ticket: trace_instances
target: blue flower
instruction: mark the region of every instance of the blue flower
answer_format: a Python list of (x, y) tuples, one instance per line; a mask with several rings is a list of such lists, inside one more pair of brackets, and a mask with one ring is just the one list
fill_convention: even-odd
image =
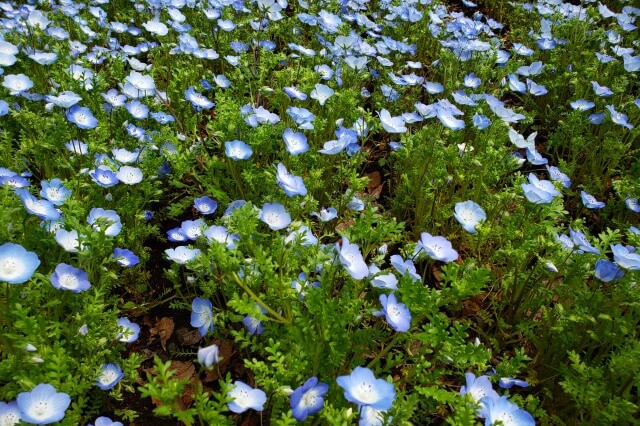
[(374, 312), (374, 316), (385, 316), (388, 323), (395, 331), (402, 332), (407, 332), (410, 328), (411, 314), (408, 308), (403, 304), (398, 302), (393, 292), (389, 296), (382, 294), (378, 297), (382, 306), (382, 310)]
[(191, 249), (185, 246), (180, 246), (174, 249), (166, 249), (164, 254), (167, 254), (168, 259), (173, 261), (179, 264), (185, 264), (189, 262), (199, 256), (201, 252), (199, 248)]
[(304, 153), (308, 151), (309, 147), (306, 136), (301, 133), (295, 132), (288, 127), (284, 132), (282, 138), (285, 143), (287, 151), (294, 156)]
[(66, 117), (68, 121), (74, 124), (81, 129), (91, 129), (95, 128), (98, 124), (98, 120), (94, 117), (90, 109), (76, 105), (74, 105), (66, 112)]
[(120, 233), (122, 226), (119, 215), (113, 210), (105, 210), (101, 208), (93, 208), (90, 212), (87, 218), (87, 222), (91, 225), (96, 232), (104, 232), (106, 236), (114, 237)]
[(492, 385), (488, 377), (484, 375), (477, 377), (472, 373), (465, 373), (466, 385), (461, 387), (460, 392), (461, 395), (469, 394), (473, 401), (479, 404), (484, 398), (497, 399), (499, 396), (496, 391), (492, 387)]
[(317, 377), (311, 377), (301, 386), (296, 389), (291, 395), (290, 400), (290, 404), (294, 418), (300, 422), (306, 421), (307, 417), (316, 413), (322, 409), (324, 402), (324, 395), (328, 392), (329, 386), (328, 384), (319, 382)]
[(201, 335), (204, 337), (209, 331), (213, 333), (214, 331), (212, 304), (209, 300), (199, 298), (195, 298), (192, 303), (191, 326), (198, 328)]
[(476, 203), (470, 200), (468, 201), (456, 203), (454, 216), (466, 231), (472, 234), (477, 232), (475, 228), (478, 224), (486, 219), (486, 214), (482, 208)]
[(321, 106), (324, 106), (325, 102), (334, 94), (334, 90), (327, 86), (323, 84), (316, 84), (315, 89), (311, 92), (310, 97), (317, 100)]
[(109, 390), (116, 386), (117, 384), (125, 375), (121, 368), (117, 364), (113, 363), (106, 363), (102, 365), (102, 366), (97, 379), (94, 383), (98, 387), (103, 390)]
[(250, 146), (244, 142), (239, 140), (235, 140), (231, 141), (225, 142), (225, 152), (226, 156), (234, 160), (245, 160), (251, 157), (252, 154), (252, 150)]
[(620, 270), (616, 263), (603, 259), (599, 259), (595, 265), (595, 277), (604, 282), (609, 282), (613, 280), (622, 278), (624, 275), (624, 271)]
[(557, 167), (553, 166), (548, 166), (547, 164), (546, 168), (549, 173), (550, 177), (553, 181), (557, 181), (562, 182), (562, 184), (565, 188), (569, 188), (571, 185), (571, 181), (569, 177), (558, 169)]
[(420, 241), (416, 244), (416, 254), (423, 250), (430, 258), (447, 263), (458, 259), (458, 252), (452, 248), (452, 243), (442, 236), (432, 236), (430, 233), (422, 232)]
[(605, 207), (605, 203), (600, 201), (597, 201), (593, 196), (589, 194), (584, 191), (581, 191), (581, 196), (582, 202), (584, 206), (590, 209), (600, 209), (604, 207)]
[[(243, 319), (243, 324), (247, 330), (250, 335), (261, 335), (264, 331), (264, 326), (261, 320), (257, 318), (250, 315), (246, 315)], [(266, 309), (256, 304), (256, 310), (263, 314), (267, 313)]]
[(109, 168), (106, 166), (100, 166), (94, 170), (89, 171), (89, 174), (94, 181), (99, 185), (105, 188), (113, 186), (119, 183), (119, 180), (115, 173)]
[(323, 208), (318, 212), (312, 212), (309, 216), (314, 216), (318, 218), (320, 221), (325, 222), (335, 219), (338, 216), (336, 208), (330, 207), (328, 208)]
[(387, 410), (391, 408), (395, 399), (396, 394), (393, 384), (381, 379), (376, 379), (373, 373), (370, 369), (357, 366), (350, 375), (340, 376), (336, 379), (339, 386), (344, 389), (344, 396), (348, 401), (356, 404), (360, 407), (364, 406), (368, 406), (378, 410)]
[(134, 266), (139, 263), (139, 257), (134, 253), (130, 250), (121, 248), (115, 248), (114, 252), (113, 257), (121, 266), (130, 268)]
[(0, 424), (11, 426), (18, 424), (21, 419), (20, 410), (16, 401), (13, 401), (8, 403), (0, 402)]
[(88, 425), (91, 426), (123, 426), (122, 422), (112, 421), (109, 417), (103, 416), (96, 418), (95, 423), (95, 425)]
[(307, 95), (299, 89), (296, 87), (290, 86), (292, 87), (284, 87), (283, 89), (286, 94), (291, 98), (297, 99), (303, 101), (307, 99)]
[(640, 270), (640, 255), (636, 253), (636, 249), (634, 247), (618, 244), (616, 245), (610, 245), (611, 249), (614, 256), (614, 261), (621, 267), (625, 269), (632, 270)]
[(197, 110), (201, 110), (202, 109), (207, 110), (213, 108), (215, 105), (215, 103), (211, 101), (202, 94), (195, 91), (195, 88), (191, 85), (185, 92), (186, 101), (187, 100), (191, 102), (193, 107)]
[(38, 199), (34, 196), (26, 189), (17, 189), (16, 192), (20, 197), (27, 212), (31, 214), (35, 215), (44, 220), (58, 220), (61, 216), (59, 211), (57, 211), (54, 204), (48, 200), (44, 199)]
[(521, 426), (535, 426), (535, 421), (532, 415), (526, 411), (520, 408), (516, 405), (508, 401), (507, 396), (503, 396), (496, 399), (488, 398), (483, 401), (483, 406), (481, 414), (485, 419), (485, 426), (490, 426), (495, 424), (498, 422), (505, 425), (510, 424)]
[(304, 196), (307, 194), (307, 190), (304, 184), (304, 182), (300, 176), (294, 176), (293, 174), (289, 173), (284, 164), (280, 163), (277, 166), (277, 170), (276, 183), (282, 188), (286, 195), (290, 197), (297, 196)]
[(613, 95), (613, 91), (607, 87), (605, 86), (601, 86), (595, 81), (591, 81), (594, 93), (598, 96), (603, 97), (607, 97)]
[(359, 280), (369, 276), (369, 271), (357, 244), (351, 244), (347, 238), (343, 236), (342, 239), (342, 244), (338, 243), (335, 245), (338, 251), (340, 262), (350, 275), (355, 279)]
[(140, 330), (140, 325), (132, 322), (128, 319), (123, 317), (118, 320), (117, 324), (120, 330), (117, 337), (120, 342), (129, 343), (134, 342), (138, 339)]
[(121, 166), (116, 175), (117, 179), (121, 182), (128, 185), (133, 185), (139, 183), (143, 180), (143, 176), (142, 172), (138, 167), (126, 166)]
[(41, 188), (40, 195), (48, 200), (55, 205), (58, 206), (62, 205), (71, 195), (71, 190), (65, 187), (60, 179), (55, 178), (50, 181), (41, 181)]
[(392, 255), (390, 258), (390, 262), (398, 272), (402, 275), (408, 274), (414, 282), (421, 280), (421, 276), (417, 274), (415, 265), (411, 259), (404, 260), (401, 255)]
[(34, 84), (32, 80), (27, 76), (23, 74), (9, 74), (4, 77), (2, 85), (9, 90), (11, 95), (18, 95), (32, 88)]
[(213, 214), (217, 208), (217, 202), (209, 197), (208, 196), (205, 196), (194, 199), (194, 206), (201, 214), (206, 215)]
[(62, 392), (57, 392), (53, 385), (40, 383), (29, 392), (23, 392), (18, 395), (16, 400), (20, 413), (20, 419), (26, 422), (40, 425), (54, 423), (58, 422), (64, 418), (65, 413), (71, 402), (70, 396)]
[(407, 130), (405, 123), (402, 116), (392, 117), (387, 109), (382, 109), (379, 114), (382, 127), (389, 133), (405, 133)]
[(262, 411), (267, 398), (265, 392), (259, 389), (255, 389), (241, 381), (235, 381), (233, 389), (227, 393), (227, 396), (233, 398), (233, 401), (229, 402), (228, 405), (229, 410), (235, 413), (242, 413), (250, 409), (253, 409), (257, 411)]
[(219, 362), (219, 349), (217, 345), (214, 344), (204, 348), (199, 348), (197, 356), (199, 361), (203, 366), (207, 367), (211, 367), (215, 363)]
[(579, 231), (574, 230), (570, 227), (570, 235), (571, 239), (575, 245), (577, 245), (579, 250), (590, 253), (595, 254), (600, 254), (600, 251), (589, 243), (585, 234)]
[(524, 387), (528, 387), (529, 383), (523, 380), (513, 378), (503, 377), (504, 378), (500, 378), (499, 383), (498, 383), (501, 388), (506, 389), (511, 389), (515, 384), (515, 386)]
[(65, 263), (61, 263), (56, 266), (55, 270), (50, 279), (52, 286), (57, 289), (62, 290), (69, 290), (75, 293), (77, 293), (88, 290), (91, 286), (86, 272)]
[(125, 107), (132, 117), (136, 119), (146, 119), (149, 114), (149, 107), (138, 100), (135, 99), (125, 104)]
[(531, 202), (537, 204), (547, 204), (551, 202), (553, 198), (560, 195), (560, 192), (556, 190), (552, 182), (545, 180), (540, 180), (532, 173), (530, 173), (528, 178), (530, 183), (521, 185), (526, 198)]
[(25, 249), (20, 245), (11, 243), (5, 243), (0, 248), (0, 281), (10, 284), (18, 284), (23, 283), (30, 279), (40, 264), (40, 260), (36, 254)]
[(595, 103), (593, 102), (588, 101), (584, 99), (579, 99), (575, 101), (570, 103), (570, 105), (574, 110), (581, 111), (587, 111), (595, 107)]
[(626, 198), (625, 203), (628, 209), (635, 213), (640, 213), (640, 204), (637, 198), (633, 198), (630, 197)]
[(269, 203), (265, 203), (259, 214), (259, 219), (268, 225), (271, 230), (280, 230), (286, 228), (291, 222), (291, 217), (282, 204), (276, 203), (271, 204)]

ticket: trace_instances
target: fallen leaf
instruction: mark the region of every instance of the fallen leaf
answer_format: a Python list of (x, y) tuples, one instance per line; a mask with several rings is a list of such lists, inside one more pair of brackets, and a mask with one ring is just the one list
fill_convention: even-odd
[(190, 330), (186, 328), (181, 328), (176, 331), (176, 336), (180, 345), (185, 346), (190, 346), (195, 344), (199, 342), (202, 338), (198, 329)]
[(174, 328), (174, 321), (170, 318), (164, 317), (157, 322), (155, 327), (151, 328), (150, 331), (151, 335), (158, 335), (162, 346), (166, 351), (166, 342), (171, 336), (173, 332)]

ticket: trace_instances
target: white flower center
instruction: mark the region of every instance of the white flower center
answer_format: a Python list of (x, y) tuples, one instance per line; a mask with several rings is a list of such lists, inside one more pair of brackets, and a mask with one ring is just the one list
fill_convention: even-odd
[(79, 286), (80, 282), (77, 277), (71, 274), (70, 274), (64, 273), (66, 274), (62, 274), (59, 278), (60, 287), (72, 290), (77, 288)]

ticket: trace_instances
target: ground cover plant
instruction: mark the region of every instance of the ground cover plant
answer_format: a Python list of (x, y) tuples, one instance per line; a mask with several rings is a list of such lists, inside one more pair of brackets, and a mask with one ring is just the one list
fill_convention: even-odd
[(0, 1), (0, 425), (30, 424), (153, 425), (297, 424), (426, 425), (636, 424), (639, 420), (640, 354), (640, 229), (640, 80), (640, 7), (630, 1), (372, 0), (94, 0)]

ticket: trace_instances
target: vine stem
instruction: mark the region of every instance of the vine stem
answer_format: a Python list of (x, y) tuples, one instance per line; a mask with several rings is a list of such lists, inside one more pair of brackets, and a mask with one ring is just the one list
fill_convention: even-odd
[(276, 312), (271, 308), (263, 301), (239, 278), (236, 272), (232, 272), (232, 277), (237, 284), (257, 303), (262, 307), (267, 310), (267, 312), (277, 319), (280, 323), (285, 324), (291, 324), (291, 321), (286, 319)]
[(375, 366), (380, 359), (387, 354), (404, 335), (404, 333), (397, 332), (395, 336), (391, 341), (390, 343), (385, 346), (367, 366), (367, 368), (371, 369), (374, 365)]

